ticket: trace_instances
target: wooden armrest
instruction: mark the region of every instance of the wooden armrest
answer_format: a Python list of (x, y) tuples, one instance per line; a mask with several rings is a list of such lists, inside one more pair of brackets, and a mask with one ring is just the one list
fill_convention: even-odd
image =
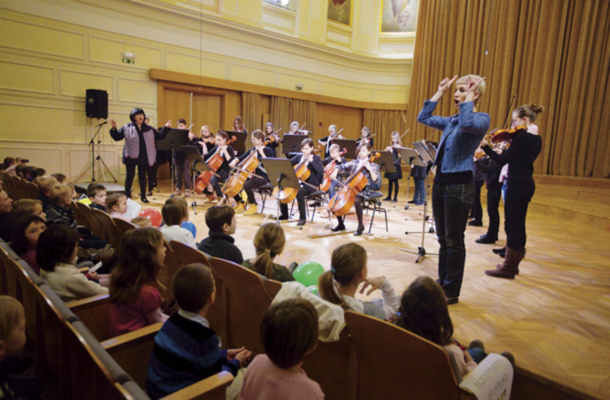
[(78, 268), (79, 271), (84, 274), (88, 273), (90, 268), (88, 267), (81, 267), (83, 268)]
[(151, 340), (156, 335), (163, 325), (163, 323), (157, 323), (119, 336), (114, 338), (109, 339), (101, 342), (102, 347), (110, 353), (111, 351), (115, 350), (119, 350), (125, 346), (131, 346), (137, 341), (147, 340)]
[(75, 313), (82, 310), (92, 308), (103, 305), (108, 303), (109, 299), (109, 294), (101, 294), (103, 295), (94, 296), (83, 299), (70, 302), (66, 303), (66, 305), (71, 311)]
[(233, 375), (228, 372), (224, 371), (187, 387), (163, 398), (162, 400), (176, 400), (181, 399), (204, 400), (224, 400), (226, 397), (226, 389), (233, 381)]

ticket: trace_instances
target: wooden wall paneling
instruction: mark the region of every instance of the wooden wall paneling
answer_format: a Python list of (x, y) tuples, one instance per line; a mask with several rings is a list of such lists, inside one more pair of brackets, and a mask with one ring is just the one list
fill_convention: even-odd
[(223, 96), (202, 94), (200, 93), (193, 94), (193, 114), (191, 123), (195, 123), (192, 129), (193, 133), (198, 133), (203, 125), (208, 125), (211, 132), (215, 132), (219, 130), (221, 126), (221, 104)]
[(351, 139), (358, 139), (360, 136), (360, 132), (363, 125), (363, 109), (326, 104), (317, 104), (317, 110), (318, 126), (316, 126), (316, 139), (324, 137), (328, 135), (328, 127), (333, 124), (337, 126), (337, 130), (344, 128), (341, 134), (345, 137)]

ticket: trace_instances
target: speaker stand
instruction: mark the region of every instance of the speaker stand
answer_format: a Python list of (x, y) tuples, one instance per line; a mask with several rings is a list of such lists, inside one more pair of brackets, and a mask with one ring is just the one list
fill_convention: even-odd
[[(105, 171), (111, 176), (115, 183), (117, 183), (117, 180), (105, 163), (99, 153), (99, 149), (101, 141), (99, 139), (99, 133), (102, 127), (105, 123), (98, 124), (96, 133), (93, 135), (88, 145), (91, 147), (91, 164), (75, 181), (79, 181), (91, 168), (91, 183), (96, 182), (95, 175), (95, 166), (97, 162), (99, 165), (99, 169), (103, 178), (103, 181), (106, 181)], [(95, 139), (98, 138), (98, 154), (96, 158), (95, 154)]]

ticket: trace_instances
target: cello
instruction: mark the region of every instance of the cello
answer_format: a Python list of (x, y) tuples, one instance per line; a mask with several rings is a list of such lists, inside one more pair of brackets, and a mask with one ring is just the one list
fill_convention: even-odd
[[(260, 161), (257, 155), (258, 151), (256, 148), (251, 154), (235, 167), (235, 171), (231, 177), (227, 181), (223, 189), (223, 194), (228, 197), (234, 197), (240, 193), (247, 179), (252, 175), (260, 177), (254, 173), (260, 164)], [(275, 138), (267, 138), (261, 145), (266, 146)]]
[[(332, 181), (332, 174), (335, 172), (336, 168), (336, 164), (334, 159), (333, 161), (328, 164), (325, 168), (324, 173), (324, 179), (322, 184), (321, 185), (319, 190), (326, 192), (330, 189)], [(347, 149), (344, 148), (339, 154), (339, 158), (340, 157), (347, 153)]]
[[(283, 188), (280, 192), (279, 187), (275, 187), (272, 194), (280, 203), (287, 204), (293, 201), (296, 197), (297, 193), (300, 190), (297, 188)], [(302, 156), (300, 162), (294, 166), (295, 172), (299, 181), (315, 189), (317, 189), (316, 187), (305, 182), (309, 177), (311, 173), (306, 163), (307, 157)], [(322, 146), (318, 146), (318, 148), (314, 149), (311, 154), (315, 155), (318, 152), (322, 150)]]
[[(335, 181), (340, 183), (342, 187), (328, 203), (327, 207), (328, 211), (338, 216), (343, 216), (347, 214), (354, 204), (357, 195), (365, 188), (368, 183), (368, 179), (362, 174), (363, 164), (357, 168), (355, 172), (350, 175), (345, 182)], [(377, 153), (368, 159), (371, 164), (373, 162), (380, 157), (380, 153)]]
[[(200, 195), (203, 191), (209, 184), (212, 177), (221, 166), (224, 160), (219, 148), (217, 148), (213, 155), (206, 161), (206, 164), (211, 171), (203, 171), (197, 178), (195, 184), (195, 192)], [(233, 135), (230, 139), (225, 142), (227, 146), (237, 140)]]

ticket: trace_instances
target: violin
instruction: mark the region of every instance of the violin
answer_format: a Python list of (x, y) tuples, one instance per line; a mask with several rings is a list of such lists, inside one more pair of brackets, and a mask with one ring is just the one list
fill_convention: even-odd
[[(365, 188), (368, 183), (368, 179), (363, 175), (362, 170), (365, 164), (361, 164), (347, 179), (345, 183), (337, 181), (343, 186), (328, 203), (327, 207), (328, 211), (338, 216), (344, 216), (349, 212), (354, 204), (357, 195)], [(370, 163), (374, 162), (376, 159), (380, 157), (380, 153), (375, 153), (369, 160)]]
[(499, 129), (489, 134), (488, 137), (490, 139), (491, 143), (496, 144), (502, 142), (511, 140), (518, 134), (522, 131), (527, 131), (527, 127), (525, 125), (521, 125), (516, 127), (512, 129)]
[[(275, 187), (273, 191), (273, 196), (281, 202), (281, 203), (286, 204), (291, 203), (296, 197), (299, 188), (285, 188), (280, 191), (279, 187)], [(312, 187), (317, 190), (317, 188), (305, 182), (310, 176), (311, 172), (308, 167), (307, 161), (308, 157), (302, 156), (300, 162), (294, 166), (295, 172), (299, 181), (307, 185)], [(310, 153), (314, 155), (322, 150), (322, 146), (320, 145)]]
[[(220, 148), (217, 148), (213, 155), (206, 161), (206, 164), (211, 171), (203, 171), (197, 178), (195, 184), (195, 192), (200, 195), (203, 191), (209, 184), (212, 177), (222, 165), (224, 159), (220, 151)], [(226, 143), (227, 146), (237, 140), (235, 136), (232, 136)]]
[[(260, 164), (260, 160), (258, 158), (258, 149), (255, 148), (248, 157), (243, 160), (235, 167), (235, 171), (223, 187), (223, 194), (228, 197), (234, 197), (240, 193), (246, 181), (251, 175), (258, 176), (254, 173)], [(267, 146), (271, 141), (267, 138), (262, 145)]]
[[(329, 190), (332, 182), (332, 176), (334, 173), (336, 169), (336, 164), (334, 159), (333, 161), (328, 164), (325, 168), (324, 173), (324, 179), (322, 185), (321, 185), (319, 190), (326, 192)], [(339, 156), (340, 157), (347, 153), (347, 149), (344, 148), (340, 153)]]

